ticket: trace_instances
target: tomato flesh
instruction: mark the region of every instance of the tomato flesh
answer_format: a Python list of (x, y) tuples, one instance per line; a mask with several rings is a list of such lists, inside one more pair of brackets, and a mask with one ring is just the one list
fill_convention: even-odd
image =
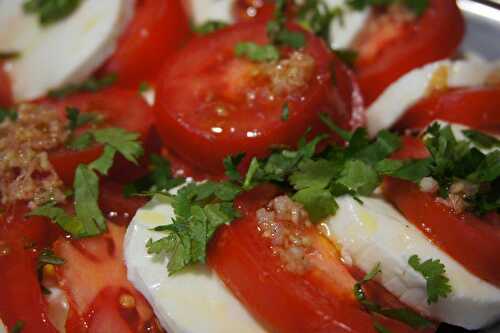
[(427, 63), (446, 58), (454, 54), (464, 35), (464, 20), (455, 0), (429, 0), (429, 6), (422, 16), (409, 23), (403, 23), (385, 22), (386, 17), (381, 16), (382, 26), (365, 32), (365, 36), (361, 35), (358, 49), (360, 53), (355, 67), (366, 105), (370, 105), (383, 91), (387, 86), (412, 69), (422, 66)]
[[(332, 55), (320, 39), (306, 33), (307, 44), (301, 54), (306, 60), (293, 67), (303, 74), (303, 79), (296, 89), (288, 90), (286, 83), (284, 91), (272, 90), (285, 81), (272, 82), (275, 77), (267, 76), (268, 65), (258, 64), (242, 58), (235, 57), (234, 51), (236, 43), (245, 41), (263, 44), (268, 43), (265, 22), (238, 23), (234, 26), (194, 40), (175, 56), (162, 72), (157, 95), (158, 101), (155, 109), (159, 132), (168, 148), (198, 168), (217, 173), (223, 171), (222, 160), (228, 155), (246, 151), (247, 156), (265, 156), (273, 144), (294, 146), (309, 126), (316, 130), (322, 126), (317, 113), (326, 112), (335, 115), (334, 92), (331, 74), (333, 63)], [(288, 118), (283, 120), (283, 110), (286, 104), (288, 108)], [(350, 119), (350, 110), (340, 110), (346, 114)], [(292, 59), (290, 49), (286, 54)]]
[[(119, 127), (140, 134), (140, 138), (143, 143), (148, 143), (153, 123), (153, 114), (151, 109), (136, 92), (117, 89), (109, 89), (104, 91), (93, 93), (78, 94), (57, 102), (45, 101), (40, 102), (58, 108), (63, 116), (66, 107), (76, 107), (82, 112), (95, 112), (104, 116), (104, 127)], [(64, 183), (72, 186), (75, 171), (79, 164), (86, 164), (95, 160), (102, 154), (103, 150), (101, 146), (95, 145), (85, 149), (77, 151), (65, 147), (54, 151), (49, 152), (49, 160)], [(110, 171), (110, 177), (126, 181), (144, 174), (143, 168), (136, 166), (122, 157), (118, 156), (113, 167)], [(77, 131), (77, 135), (81, 134), (85, 129)]]
[(11, 88), (11, 84), (9, 76), (7, 74), (4, 69), (4, 65), (2, 61), (0, 61), (0, 107), (2, 107), (9, 106), (13, 104), (13, 98)]
[(302, 274), (291, 272), (283, 267), (281, 259), (272, 252), (270, 239), (264, 238), (258, 228), (255, 210), (262, 207), (279, 192), (274, 188), (264, 186), (253, 190), (239, 198), (237, 204), (244, 217), (219, 230), (209, 249), (209, 264), (218, 274), (227, 286), (256, 318), (273, 332), (299, 333), (330, 332), (357, 332), (361, 333), (376, 332), (373, 326), (375, 321), (381, 323), (393, 332), (413, 332), (410, 328), (400, 323), (380, 317), (375, 318), (363, 310), (354, 297), (353, 290), (355, 280), (343, 265), (334, 246), (314, 229), (304, 232), (311, 240), (317, 255), (312, 254), (314, 268)]
[(454, 123), (459, 123), (476, 129), (491, 130), (495, 132), (500, 132), (500, 87), (482, 87), (478, 88), (460, 88), (437, 93), (423, 99), (408, 110), (394, 127), (399, 130), (421, 128), (425, 127), (435, 120), (442, 120)]
[(106, 73), (116, 73), (118, 78), (118, 84), (136, 89), (142, 81), (155, 81), (157, 70), (173, 52), (177, 50), (190, 35), (189, 20), (180, 0), (139, 0), (137, 3), (134, 18), (120, 40), (117, 48), (102, 70)]
[(498, 244), (500, 244), (500, 228), (496, 225), (490, 224), (469, 213), (458, 214), (442, 203), (438, 202), (433, 194), (420, 191), (417, 185), (410, 182), (391, 178), (386, 178), (383, 185), (384, 196), (397, 207), (407, 219), (424, 233), (432, 241), (475, 275), (495, 285), (500, 287), (500, 268), (498, 264)]

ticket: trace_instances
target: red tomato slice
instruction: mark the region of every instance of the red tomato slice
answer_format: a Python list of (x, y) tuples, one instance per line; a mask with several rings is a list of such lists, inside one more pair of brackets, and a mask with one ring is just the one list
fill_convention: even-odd
[(267, 21), (273, 17), (275, 8), (274, 1), (268, 0), (237, 0), (234, 4), (234, 15), (237, 21), (258, 20)]
[[(345, 118), (350, 119), (350, 110), (335, 110), (332, 77), (333, 59), (328, 49), (320, 39), (306, 33), (307, 44), (303, 52), (296, 56), (294, 65), (283, 65), (281, 74), (273, 75), (277, 70), (275, 65), (256, 63), (234, 56), (235, 45), (240, 42), (268, 43), (265, 22), (248, 22), (239, 24), (192, 41), (169, 62), (162, 72), (157, 93), (157, 105), (155, 109), (159, 132), (168, 148), (197, 167), (214, 172), (221, 172), (223, 157), (243, 151), (249, 156), (265, 156), (272, 145), (283, 144), (293, 146), (309, 127), (316, 129), (322, 127), (317, 113), (330, 112), (341, 126), (348, 127), (344, 119), (338, 119), (339, 112)], [(288, 106), (289, 112), (286, 122), (282, 118), (285, 102)], [(349, 86), (353, 82), (340, 82), (338, 86)], [(339, 80), (347, 79), (344, 74)], [(298, 83), (290, 82), (296, 78)]]
[(18, 204), (9, 208), (0, 221), (0, 317), (6, 326), (11, 329), (19, 320), (25, 323), (23, 332), (30, 333), (56, 333), (54, 326), (49, 322), (47, 305), (42, 293), (38, 279), (36, 268), (36, 259), (38, 255), (38, 250), (49, 245), (52, 239), (61, 234), (53, 224), (43, 218), (23, 218), (28, 211), (24, 205)]
[(274, 254), (271, 248), (272, 240), (263, 237), (256, 220), (256, 209), (265, 206), (277, 193), (276, 189), (264, 186), (256, 189), (242, 196), (237, 203), (243, 212), (244, 217), (221, 229), (211, 244), (208, 262), (227, 286), (256, 318), (273, 332), (287, 333), (342, 332), (357, 332), (361, 333), (376, 332), (373, 326), (375, 321), (381, 323), (393, 332), (413, 332), (410, 328), (402, 324), (380, 317), (375, 318), (361, 309), (353, 294), (354, 279), (340, 260), (336, 248), (313, 228), (304, 229), (304, 236), (308, 236), (315, 250), (309, 254), (313, 267), (302, 274), (291, 272), (284, 268), (280, 257)]
[(11, 83), (9, 78), (7, 74), (4, 70), (4, 67), (2, 62), (0, 60), (0, 107), (3, 106), (8, 106), (13, 104), (13, 98), (11, 88)]
[(355, 66), (366, 105), (371, 104), (388, 85), (407, 72), (424, 64), (451, 56), (456, 50), (462, 39), (464, 32), (464, 20), (457, 5), (455, 0), (429, 0), (429, 6), (421, 17), (412, 22), (401, 21), (401, 17), (392, 17), (386, 14), (376, 15), (361, 34), (356, 44), (359, 56)]
[(500, 287), (500, 267), (498, 263), (498, 244), (500, 244), (500, 227), (486, 222), (469, 213), (458, 214), (444, 204), (437, 201), (434, 195), (420, 191), (416, 184), (391, 178), (386, 178), (383, 187), (384, 194), (402, 213), (406, 218), (423, 232), (427, 237), (456, 260), (462, 264), (471, 272), (477, 276), (495, 285)]
[(116, 51), (101, 70), (106, 73), (116, 73), (120, 85), (137, 88), (141, 81), (155, 80), (158, 68), (164, 63), (166, 58), (180, 47), (190, 34), (189, 21), (183, 6), (180, 0), (138, 0), (133, 20), (120, 40)]
[[(145, 102), (139, 94), (133, 91), (128, 91), (116, 89), (111, 89), (100, 92), (80, 94), (69, 97), (61, 101), (55, 102), (42, 101), (60, 109), (62, 115), (66, 107), (77, 107), (82, 112), (96, 112), (102, 114), (105, 118), (104, 126), (109, 127), (119, 127), (131, 131), (139, 133), (143, 143), (148, 142), (153, 122), (153, 114), (151, 109)], [(79, 164), (84, 164), (89, 163), (98, 158), (102, 153), (102, 147), (97, 145), (80, 151), (76, 151), (64, 148), (49, 153), (49, 159), (59, 176), (66, 184), (71, 185), (73, 182), (75, 170)], [(144, 170), (127, 161), (123, 157), (118, 156), (114, 165), (110, 172), (111, 177), (125, 181), (132, 179), (143, 174)]]
[(436, 93), (422, 100), (408, 110), (395, 126), (396, 129), (402, 130), (410, 128), (424, 128), (433, 121), (438, 119), (455, 123), (459, 123), (473, 128), (500, 132), (500, 87), (483, 87), (479, 88), (460, 88), (442, 92)]

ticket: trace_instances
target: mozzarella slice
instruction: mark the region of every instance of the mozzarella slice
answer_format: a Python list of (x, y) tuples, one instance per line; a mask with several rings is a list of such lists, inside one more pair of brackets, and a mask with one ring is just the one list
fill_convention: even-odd
[[(500, 289), (482, 280), (470, 273), (456, 261), (437, 247), (395, 209), (381, 198), (362, 197), (363, 204), (359, 203), (350, 196), (338, 197), (339, 209), (335, 216), (328, 218), (326, 222), (331, 239), (340, 246), (344, 260), (368, 272), (380, 261), (382, 273), (377, 276), (378, 281), (405, 304), (435, 319), (470, 329), (478, 329), (489, 325), (500, 319)], [(427, 304), (426, 282), (421, 274), (412, 269), (408, 263), (409, 257), (416, 254), (424, 261), (428, 259), (438, 259), (446, 266), (446, 274), (452, 287), (452, 293), (445, 298), (440, 298), (438, 302), (431, 305)]]
[(429, 89), (435, 81), (440, 81), (439, 84), (451, 87), (478, 86), (483, 85), (488, 77), (500, 64), (491, 63), (476, 59), (454, 61), (446, 60), (438, 61), (413, 70), (403, 76), (389, 86), (368, 108), (366, 112), (368, 133), (372, 136), (376, 135), (380, 130), (389, 128), (396, 123), (406, 110), (426, 95)]
[(345, 0), (326, 0), (325, 3), (331, 8), (340, 8), (342, 11), (342, 17), (333, 19), (330, 25), (330, 44), (333, 49), (342, 49), (349, 48), (356, 37), (364, 27), (366, 21), (370, 15), (371, 9), (368, 7), (362, 10), (354, 10), (345, 4)]
[(83, 1), (78, 9), (68, 17), (63, 20), (47, 26), (41, 26), (38, 21), (38, 16), (24, 13), (22, 6), (25, 0), (0, 0), (0, 52), (11, 51), (20, 52), (21, 56), (17, 59), (9, 61), (5, 64), (5, 69), (11, 79), (14, 98), (17, 101), (29, 100), (43, 96), (51, 89), (55, 89), (70, 83), (78, 83), (89, 77), (115, 50), (118, 39), (133, 15), (135, 0), (89, 0)]
[(145, 244), (151, 237), (155, 240), (165, 235), (152, 231), (151, 228), (170, 223), (174, 215), (172, 207), (166, 203), (162, 203), (160, 198), (155, 198), (147, 205), (138, 211), (127, 231), (124, 244), (125, 260), (128, 271), (128, 278), (139, 291), (144, 295), (151, 305), (164, 328), (171, 333), (235, 333), (253, 333), (266, 332), (252, 317), (224, 285), (215, 273), (204, 267), (196, 267), (173, 276), (169, 276), (166, 267), (169, 258), (160, 258), (147, 254)]
[(233, 12), (232, 12), (234, 0), (188, 0), (188, 5), (190, 10), (191, 16), (195, 24), (198, 25), (202, 24), (208, 21), (220, 21), (228, 23), (233, 23), (234, 21)]

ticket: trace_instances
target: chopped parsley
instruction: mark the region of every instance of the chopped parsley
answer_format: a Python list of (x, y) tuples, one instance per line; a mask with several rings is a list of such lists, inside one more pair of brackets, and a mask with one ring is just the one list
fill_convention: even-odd
[(209, 34), (226, 27), (229, 25), (225, 22), (216, 20), (209, 20), (200, 25), (197, 26), (193, 26), (192, 29), (195, 33), (202, 36), (205, 35)]
[(66, 86), (59, 89), (49, 91), (48, 96), (55, 99), (62, 98), (66, 97), (73, 94), (81, 92), (95, 92), (103, 89), (108, 87), (112, 85), (116, 82), (117, 78), (117, 74), (108, 74), (100, 78), (91, 78), (81, 83), (77, 84), (70, 84)]
[(137, 163), (137, 159), (143, 154), (143, 149), (139, 141), (139, 134), (127, 131), (120, 128), (105, 128), (87, 132), (93, 136), (92, 140), (103, 145), (104, 150), (101, 156), (96, 160), (87, 165), (81, 163), (77, 168), (75, 173), (74, 188), (74, 201), (75, 215), (70, 215), (63, 209), (55, 206), (54, 202), (50, 202), (31, 211), (29, 215), (34, 216), (41, 216), (48, 217), (61, 227), (66, 232), (77, 238), (96, 236), (107, 230), (104, 216), (98, 205), (99, 191), (99, 177), (97, 172), (103, 175), (107, 174), (113, 163), (115, 155), (119, 153), (130, 162)]
[(422, 263), (420, 259), (417, 255), (413, 255), (409, 258), (408, 263), (413, 269), (421, 274), (426, 281), (427, 299), (428, 304), (436, 303), (440, 297), (443, 298), (447, 297), (452, 291), (449, 280), (445, 275), (446, 272), (445, 267), (439, 260), (428, 259)]
[(362, 10), (369, 6), (386, 6), (394, 4), (401, 4), (405, 6), (409, 9), (413, 11), (417, 16), (421, 16), (429, 6), (429, 0), (347, 0), (347, 4), (352, 8), (356, 10)]
[(267, 25), (267, 34), (269, 39), (273, 45), (279, 46), (283, 45), (291, 47), (297, 49), (301, 48), (306, 44), (305, 35), (301, 32), (296, 31), (292, 31), (287, 28), (285, 24), (286, 20), (286, 14), (285, 14), (287, 3), (286, 5), (286, 0), (276, 0), (275, 11), (273, 20), (269, 21)]
[(46, 26), (66, 18), (70, 15), (80, 6), (81, 0), (25, 0), (23, 4), (23, 9), (25, 13), (38, 15), (39, 21), (42, 26)]
[(228, 178), (231, 181), (238, 182), (241, 180), (241, 176), (237, 169), (240, 164), (245, 156), (245, 154), (244, 153), (240, 153), (235, 155), (226, 157), (223, 162), (225, 169), (225, 174)]
[(126, 197), (143, 193), (165, 192), (184, 183), (185, 179), (181, 177), (173, 177), (171, 169), (170, 162), (161, 156), (153, 153), (150, 157), (149, 172), (147, 175), (125, 186), (124, 191)]
[(14, 107), (0, 107), (0, 123), (4, 122), (5, 120), (16, 121), (18, 117), (18, 113)]
[(244, 57), (252, 61), (259, 62), (266, 62), (275, 61), (279, 60), (280, 56), (279, 50), (273, 45), (261, 45), (251, 42), (240, 42), (235, 45), (235, 55), (239, 57)]
[(337, 18), (341, 19), (343, 15), (343, 11), (340, 6), (330, 7), (325, 0), (306, 0), (303, 4), (298, 7), (297, 20), (300, 25), (327, 41), (330, 39), (330, 25), (333, 19)]
[(285, 103), (282, 108), (281, 119), (281, 120), (286, 121), (288, 121), (290, 113), (290, 112), (289, 108), (288, 103)]
[(500, 140), (495, 137), (486, 134), (478, 131), (472, 130), (463, 130), (462, 133), (471, 141), (480, 148), (489, 149), (500, 147)]
[[(385, 308), (367, 299), (366, 293), (363, 289), (363, 286), (374, 279), (382, 270), (379, 262), (370, 272), (365, 275), (365, 277), (354, 285), (353, 291), (356, 298), (369, 312), (378, 314), (401, 322), (415, 329), (420, 329), (428, 327), (432, 325), (431, 322), (412, 310), (407, 308)], [(382, 330), (381, 332), (386, 332)]]
[(68, 126), (70, 131), (73, 131), (85, 125), (90, 124), (94, 124), (100, 122), (102, 119), (102, 115), (98, 113), (91, 112), (87, 112), (81, 113), (79, 109), (74, 107), (67, 107), (65, 111), (69, 122)]
[(0, 60), (11, 60), (18, 59), (21, 55), (21, 53), (17, 51), (4, 51), (0, 52)]
[(334, 54), (343, 62), (350, 67), (353, 67), (358, 57), (358, 53), (354, 50), (350, 49), (337, 49), (333, 50)]
[(170, 259), (167, 267), (170, 274), (175, 274), (189, 265), (200, 263), (205, 263), (207, 246), (218, 227), (230, 223), (239, 216), (231, 201), (241, 192), (240, 188), (229, 182), (214, 182), (209, 181), (199, 184), (191, 183), (180, 189), (175, 196), (165, 194), (174, 208), (175, 216), (171, 224), (157, 227), (154, 230), (166, 233), (165, 237), (155, 241), (150, 239), (146, 245), (149, 254), (168, 254)]

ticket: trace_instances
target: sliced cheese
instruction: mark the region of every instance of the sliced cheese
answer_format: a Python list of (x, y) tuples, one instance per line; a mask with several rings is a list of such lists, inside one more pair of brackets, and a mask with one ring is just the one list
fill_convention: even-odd
[(78, 9), (67, 18), (47, 26), (40, 26), (37, 15), (24, 13), (22, 6), (25, 0), (0, 0), (0, 52), (11, 51), (20, 52), (20, 57), (9, 61), (4, 65), (12, 83), (12, 88), (15, 101), (23, 101), (37, 98), (45, 95), (49, 90), (59, 88), (67, 84), (80, 82), (88, 78), (114, 52), (118, 40), (133, 15), (135, 0), (87, 0), (82, 2)]
[[(436, 246), (389, 204), (380, 198), (362, 197), (363, 205), (350, 196), (345, 196), (338, 199), (339, 209), (336, 215), (327, 219), (326, 224), (331, 238), (341, 249), (341, 253), (345, 260), (367, 272), (371, 270), (377, 263), (381, 264), (381, 272), (377, 277), (378, 281), (405, 304), (435, 319), (470, 329), (477, 329), (485, 327), (500, 319), (500, 289), (480, 279), (469, 272), (460, 264)], [(422, 275), (409, 266), (408, 260), (411, 255), (418, 255), (422, 261), (429, 259), (438, 259), (446, 266), (446, 274), (453, 291), (445, 298), (440, 298), (438, 302), (431, 305), (427, 304), (426, 282)]]
[(189, 7), (191, 16), (195, 25), (199, 25), (204, 23), (208, 21), (221, 21), (227, 23), (234, 23), (233, 8), (234, 0), (188, 0)]
[(331, 9), (338, 8), (342, 11), (342, 16), (333, 19), (330, 25), (330, 44), (333, 49), (342, 49), (349, 48), (357, 36), (364, 27), (369, 16), (370, 16), (371, 10), (368, 5), (364, 10), (353, 10), (347, 5), (346, 5), (344, 0), (326, 0), (325, 2)]
[(172, 276), (168, 275), (167, 268), (168, 258), (156, 257), (148, 254), (145, 246), (149, 238), (155, 240), (165, 236), (150, 229), (157, 226), (171, 223), (174, 213), (172, 207), (166, 203), (162, 203), (160, 198), (155, 198), (149, 204), (138, 211), (127, 231), (124, 244), (125, 260), (128, 271), (128, 278), (133, 284), (146, 298), (153, 308), (163, 327), (170, 333), (257, 333), (266, 331), (254, 319), (224, 285), (215, 273), (204, 266), (195, 267)]

